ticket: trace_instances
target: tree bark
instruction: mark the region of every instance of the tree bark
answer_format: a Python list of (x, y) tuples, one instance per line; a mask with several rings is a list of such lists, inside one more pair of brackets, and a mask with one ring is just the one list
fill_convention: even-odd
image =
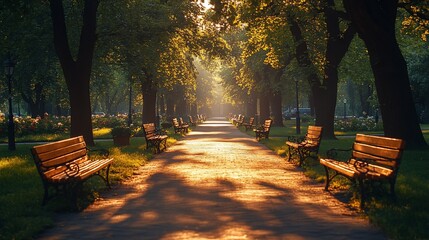
[(255, 91), (256, 90), (251, 90), (250, 94), (247, 96), (246, 107), (246, 114), (249, 118), (251, 117), (255, 117), (255, 116), (257, 113), (257, 97)]
[(152, 81), (153, 81), (150, 76), (146, 75), (146, 81), (142, 82), (141, 86), (143, 98), (142, 120), (143, 123), (156, 123), (156, 101), (157, 89), (155, 89), (152, 85)]
[(424, 139), (419, 123), (418, 118), (412, 96), (406, 63), (397, 42), (395, 32), (395, 24), (398, 4), (398, 0), (383, 1), (363, 0), (343, 0), (344, 5), (351, 18), (353, 23), (366, 46), (369, 54), (371, 66), (374, 74), (376, 87), (380, 108), (383, 118), (384, 134), (389, 137), (399, 138), (405, 140), (408, 148), (427, 148), (427, 144)]
[(69, 92), (71, 112), (71, 128), (70, 136), (76, 136), (83, 135), (87, 145), (94, 145), (92, 128), (91, 109), (89, 89), (92, 66), (93, 56), (95, 48), (96, 38), (96, 16), (99, 0), (85, 0), (84, 4), (83, 19), (83, 23), (80, 37), (79, 48), (76, 61), (73, 59), (68, 41), (64, 10), (62, 0), (50, 0), (51, 16), (53, 24), (54, 40), (54, 45), (62, 68)]
[(21, 95), (24, 101), (28, 104), (31, 114), (32, 117), (34, 118), (38, 116), (43, 117), (43, 116), (45, 112), (45, 97), (43, 93), (43, 85), (39, 83), (36, 83), (34, 87), (34, 100), (31, 95), (30, 93), (28, 97), (25, 93), (21, 93)]
[(267, 119), (270, 118), (270, 98), (271, 100), (270, 94), (266, 91), (262, 92), (261, 92), (259, 96), (259, 102), (260, 116), (259, 120), (261, 124)]
[(175, 114), (174, 97), (172, 96), (172, 92), (169, 92), (165, 95), (167, 108), (166, 110), (167, 120), (171, 120)]
[(271, 111), (273, 115), (273, 126), (283, 127), (284, 126), (283, 122), (282, 105), (282, 96), (280, 91), (274, 91), (272, 95), (271, 102)]

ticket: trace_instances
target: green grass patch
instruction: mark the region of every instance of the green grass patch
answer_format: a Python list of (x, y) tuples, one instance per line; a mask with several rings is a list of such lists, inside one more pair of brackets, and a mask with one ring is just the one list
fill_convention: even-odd
[[(53, 226), (53, 216), (55, 212), (71, 211), (72, 210), (69, 200), (62, 194), (52, 198), (43, 208), (41, 205), (43, 194), (43, 186), (31, 156), (30, 149), (35, 144), (17, 144), (17, 150), (12, 152), (7, 150), (7, 145), (0, 145), (0, 239), (31, 239), (44, 229)], [(112, 184), (117, 184), (133, 176), (133, 172), (139, 167), (146, 164), (153, 156), (152, 150), (147, 152), (144, 137), (133, 137), (129, 146), (121, 147), (115, 147), (112, 140), (106, 140), (96, 141), (96, 146), (90, 148), (95, 149), (101, 148), (109, 150), (110, 156), (115, 159), (110, 171), (110, 179)], [(94, 177), (85, 182), (83, 191), (78, 201), (79, 206), (84, 208), (94, 201), (106, 187), (104, 183), (100, 178)], [(37, 141), (55, 140), (67, 138), (67, 136), (63, 137), (46, 135), (45, 140), (35, 136), (31, 139), (41, 139)], [(174, 144), (181, 136), (177, 134), (169, 134), (168, 145)], [(100, 129), (98, 136), (106, 135), (106, 129)], [(91, 157), (97, 157), (95, 151), (90, 153)]]

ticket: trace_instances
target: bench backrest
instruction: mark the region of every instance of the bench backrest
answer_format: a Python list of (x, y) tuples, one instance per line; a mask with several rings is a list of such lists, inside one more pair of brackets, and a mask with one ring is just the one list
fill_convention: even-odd
[(34, 161), (38, 169), (39, 173), (43, 175), (48, 178), (60, 172), (64, 172), (66, 168), (64, 165), (70, 162), (74, 162), (78, 163), (84, 161), (88, 159), (87, 152), (86, 144), (82, 136), (81, 136), (71, 138), (41, 145), (35, 146), (31, 149)]
[(316, 146), (320, 145), (322, 133), (322, 129), (324, 129), (320, 126), (313, 126), (309, 125), (308, 128), (307, 133), (305, 137), (305, 142)]
[(271, 125), (272, 125), (272, 119), (266, 119), (264, 123), (264, 126), (263, 127), (265, 132), (269, 133)]
[(249, 125), (253, 125), (254, 121), (254, 117), (250, 117), (249, 121)]
[(146, 140), (147, 140), (157, 135), (157, 131), (155, 123), (144, 123), (143, 126), (144, 133)]
[(189, 117), (189, 121), (191, 124), (195, 124), (194, 123), (193, 119), (191, 115), (187, 116)]
[(395, 169), (399, 167), (400, 161), (405, 144), (403, 140), (399, 139), (386, 137), (365, 135), (363, 134), (357, 134), (356, 139), (353, 145), (353, 150), (352, 157), (356, 159), (363, 159), (371, 161), (371, 163), (392, 169)]
[(172, 121), (174, 128), (178, 128), (180, 126), (178, 121), (177, 118), (173, 118)]
[(182, 117), (180, 117), (178, 123), (179, 121), (179, 125), (184, 125), (184, 122)]
[(245, 117), (243, 114), (241, 117), (241, 119), (239, 119), (239, 123), (242, 123), (240, 124), (244, 123)]

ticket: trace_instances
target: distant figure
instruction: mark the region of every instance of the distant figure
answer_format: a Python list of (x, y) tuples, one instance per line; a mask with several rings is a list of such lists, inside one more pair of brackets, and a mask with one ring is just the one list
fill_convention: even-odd
[(365, 111), (362, 112), (364, 118), (367, 118), (368, 117), (368, 113)]

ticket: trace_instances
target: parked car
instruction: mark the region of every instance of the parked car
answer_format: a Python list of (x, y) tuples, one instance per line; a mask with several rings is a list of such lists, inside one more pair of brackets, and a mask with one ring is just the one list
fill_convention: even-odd
[(93, 116), (104, 117), (106, 114), (103, 112), (95, 112), (91, 115)]
[[(294, 108), (290, 110), (288, 110), (283, 112), (283, 115), (285, 119), (289, 119), (297, 116), (296, 115), (297, 110), (298, 109)], [(301, 116), (306, 115), (310, 115), (311, 113), (311, 108), (299, 108), (300, 117)]]

